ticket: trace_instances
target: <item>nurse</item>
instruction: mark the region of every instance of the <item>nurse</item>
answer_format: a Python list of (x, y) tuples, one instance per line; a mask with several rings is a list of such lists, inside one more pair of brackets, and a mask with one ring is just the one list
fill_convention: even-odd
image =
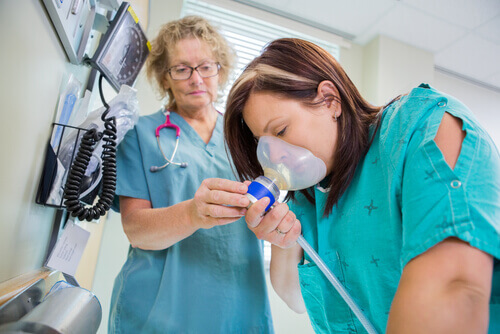
[(152, 50), (147, 62), (147, 75), (156, 84), (161, 97), (166, 98), (165, 107), (153, 114), (141, 117), (134, 129), (128, 132), (118, 149), (118, 179), (116, 192), (124, 230), (131, 244), (127, 260), (115, 281), (112, 297), (109, 326), (109, 333), (274, 333), (265, 282), (262, 252), (262, 244), (248, 228), (243, 218), (249, 202), (245, 195), (248, 186), (235, 180), (224, 146), (221, 115), (213, 106), (231, 70), (232, 53), (226, 42), (204, 18), (191, 16), (163, 25), (152, 43)]
[[(363, 98), (338, 63), (328, 52), (309, 42), (296, 39), (280, 39), (269, 44), (260, 56), (251, 62), (235, 83), (228, 97), (224, 128), (228, 146), (241, 179), (254, 179), (263, 173), (256, 156), (257, 143), (264, 138), (278, 138), (289, 144), (307, 149), (326, 164), (326, 177), (317, 184), (291, 194), (289, 204), (279, 204), (263, 215), (269, 200), (265, 198), (252, 205), (245, 216), (248, 226), (259, 238), (272, 242), (271, 282), (278, 295), (296, 312), (307, 312), (317, 333), (364, 333), (363, 327), (319, 269), (295, 242), (301, 233), (319, 254), (344, 286), (379, 333), (488, 333), (500, 333), (500, 157), (495, 145), (467, 107), (454, 98), (424, 84), (397, 98), (384, 107), (373, 106)], [(274, 163), (290, 158), (273, 148)]]

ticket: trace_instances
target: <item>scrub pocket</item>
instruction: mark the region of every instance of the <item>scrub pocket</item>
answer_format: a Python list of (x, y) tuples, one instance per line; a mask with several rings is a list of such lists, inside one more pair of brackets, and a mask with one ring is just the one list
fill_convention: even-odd
[[(311, 323), (316, 333), (366, 333), (364, 328), (344, 300), (324, 275), (316, 264), (312, 262), (298, 266), (301, 289), (302, 294)], [(332, 252), (321, 257), (328, 267), (352, 297), (352, 293), (349, 288), (349, 282), (346, 282), (336, 252)]]

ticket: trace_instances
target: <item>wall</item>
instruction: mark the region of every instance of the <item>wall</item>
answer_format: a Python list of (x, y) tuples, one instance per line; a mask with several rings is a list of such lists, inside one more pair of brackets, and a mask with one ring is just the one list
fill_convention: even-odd
[(378, 36), (364, 46), (363, 61), (363, 75), (362, 90), (366, 98), (372, 103), (376, 105), (382, 105), (388, 102), (397, 95), (405, 93), (412, 88), (423, 82), (432, 82), (434, 74), (434, 64), (433, 55), (430, 53), (400, 42), (385, 36)]
[(59, 89), (62, 79), (68, 72), (72, 72), (84, 83), (88, 72), (87, 68), (79, 68), (69, 63), (48, 16), (41, 1), (0, 1), (0, 27), (3, 32), (0, 36), (0, 43), (2, 50), (0, 54), (0, 94), (1, 98), (0, 151), (3, 160), (0, 166), (1, 183), (0, 200), (0, 277), (1, 282), (41, 267), (45, 257), (55, 212), (53, 208), (46, 208), (35, 203), (35, 196), (42, 167), (45, 149), (51, 130), (51, 124), (54, 120)]
[(473, 83), (458, 79), (442, 72), (436, 71), (434, 75), (434, 80), (433, 84), (436, 88), (446, 92), (460, 99), (475, 114), (482, 125), (488, 132), (499, 149), (500, 147), (500, 90), (496, 91), (478, 85)]
[(363, 91), (363, 82), (365, 65), (363, 61), (363, 56), (365, 47), (357, 44), (351, 44), (350, 47), (341, 47), (340, 53), (340, 57), (339, 61), (341, 65), (351, 80), (362, 93)]
[[(0, 68), (2, 75), (0, 82), (3, 121), (0, 126), (0, 149), (3, 159), (0, 169), (1, 177), (0, 208), (0, 282), (6, 282), (42, 268), (47, 252), (55, 215), (56, 209), (35, 204), (35, 198), (43, 165), (46, 144), (51, 134), (52, 124), (55, 120), (57, 103), (61, 85), (72, 72), (85, 88), (90, 71), (90, 67), (73, 65), (68, 60), (42, 1), (0, 1), (0, 25), (4, 33), (0, 37), (2, 48), (0, 55)], [(82, 222), (81, 226), (92, 233), (75, 276), (82, 287), (91, 288), (98, 255), (103, 224), (92, 222)], [(91, 100), (91, 106), (99, 106), (98, 99), (95, 93)], [(114, 96), (114, 91), (105, 87), (106, 95), (110, 97)]]

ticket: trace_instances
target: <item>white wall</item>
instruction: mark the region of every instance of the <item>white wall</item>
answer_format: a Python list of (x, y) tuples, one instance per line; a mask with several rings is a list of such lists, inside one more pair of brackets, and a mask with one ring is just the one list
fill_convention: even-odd
[(383, 105), (387, 103), (396, 96), (407, 92), (418, 85), (423, 82), (432, 82), (434, 74), (434, 60), (432, 54), (395, 40), (385, 36), (378, 36), (364, 46), (363, 61), (363, 73), (362, 92), (367, 100), (376, 105)]
[(479, 121), (488, 132), (496, 144), (497, 148), (500, 148), (500, 92), (487, 88), (478, 85), (449, 75), (436, 70), (434, 77), (434, 87), (456, 97), (466, 104), (477, 117)]
[(41, 172), (45, 149), (51, 130), (51, 125), (54, 121), (56, 104), (62, 79), (67, 73), (72, 72), (84, 83), (88, 74), (88, 68), (74, 66), (69, 63), (55, 31), (41, 1), (18, 0), (20, 1), (0, 1), (0, 27), (3, 32), (0, 36), (1, 51), (0, 56), (0, 95), (1, 99), (0, 152), (2, 159), (0, 166), (1, 183), (0, 200), (0, 282), (40, 268), (45, 257), (55, 213), (54, 209), (41, 206), (35, 203), (35, 196)]

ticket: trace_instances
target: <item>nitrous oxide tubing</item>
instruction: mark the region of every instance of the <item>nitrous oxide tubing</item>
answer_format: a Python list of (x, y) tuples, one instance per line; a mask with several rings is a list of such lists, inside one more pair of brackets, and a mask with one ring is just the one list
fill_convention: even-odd
[[(377, 333), (373, 326), (334, 274), (329, 269), (314, 249), (309, 244), (301, 234), (297, 240), (297, 242), (319, 268), (347, 304), (369, 334), (377, 334)], [(277, 174), (273, 173), (266, 169), (266, 176), (260, 176), (251, 183), (248, 188), (247, 196), (251, 202), (250, 206), (258, 200), (264, 197), (268, 197), (270, 202), (265, 211), (266, 211), (273, 207), (278, 198), (280, 193), (279, 188), (276, 183), (281, 184), (280, 180), (276, 178)]]
[(296, 241), (309, 256), (322, 272), (341, 296), (347, 304), (369, 334), (377, 334), (377, 333), (373, 326), (349, 294), (344, 287), (339, 281), (336, 276), (332, 273), (317, 253), (309, 244), (301, 234)]

